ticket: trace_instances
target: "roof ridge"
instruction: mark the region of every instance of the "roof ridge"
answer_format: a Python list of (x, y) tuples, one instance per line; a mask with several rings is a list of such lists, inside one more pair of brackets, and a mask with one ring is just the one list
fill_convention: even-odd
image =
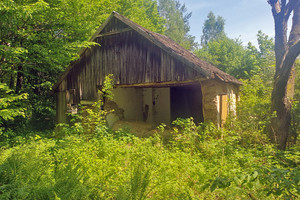
[[(186, 49), (170, 38), (165, 35), (160, 34), (152, 31), (132, 21), (131, 20), (115, 11), (113, 11), (109, 17), (105, 21), (96, 31), (94, 35), (88, 41), (94, 41), (102, 30), (106, 27), (113, 17), (115, 17), (124, 23), (156, 45), (161, 48), (172, 56), (180, 60), (189, 66), (203, 75), (208, 79), (214, 79), (218, 78), (222, 81), (241, 85), (242, 83), (238, 80), (210, 63), (200, 59), (192, 52)], [(64, 79), (67, 75), (74, 65), (73, 64), (77, 61), (72, 61), (68, 67), (62, 74), (57, 82), (53, 87), (54, 91)], [(87, 46), (79, 51), (79, 57), (87, 50)]]
[[(198, 57), (192, 52), (186, 49), (170, 38), (165, 35), (160, 34), (152, 31), (132, 21), (126, 17), (122, 15), (117, 12), (114, 12), (114, 16), (141, 34), (145, 36), (147, 36), (141, 32), (142, 30), (146, 33), (151, 33), (152, 39), (154, 39), (158, 42), (160, 43), (167, 48), (171, 49), (175, 54), (183, 59), (184, 59), (189, 63), (191, 67), (198, 71), (209, 79), (213, 79), (217, 78), (223, 81), (227, 82), (231, 82), (237, 84), (242, 84), (241, 82), (234, 77), (221, 70), (212, 64), (206, 61), (202, 60)], [(169, 41), (170, 42), (162, 41), (162, 38), (163, 38)], [(189, 55), (185, 55), (188, 54), (193, 57), (185, 57)], [(136, 30), (137, 27), (141, 31)]]

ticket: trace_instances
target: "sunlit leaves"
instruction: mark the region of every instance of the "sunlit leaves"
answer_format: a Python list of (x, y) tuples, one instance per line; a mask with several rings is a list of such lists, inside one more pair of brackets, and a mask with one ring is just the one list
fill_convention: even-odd
[(0, 83), (0, 125), (2, 126), (4, 121), (13, 120), (18, 116), (25, 117), (25, 110), (26, 110), (22, 105), (22, 100), (28, 99), (27, 98), (28, 95), (25, 93), (17, 95), (13, 94), (14, 93), (11, 94), (12, 91), (6, 85), (2, 83)]
[(190, 35), (189, 34), (190, 29), (189, 22), (189, 18), (191, 17), (192, 13), (187, 11), (185, 4), (181, 4), (179, 1), (175, 0), (159, 0), (158, 3), (159, 3), (159, 7), (158, 8), (161, 15), (166, 21), (165, 27), (166, 29), (165, 34), (170, 38), (185, 48), (189, 50), (190, 50), (194, 49), (197, 45), (195, 41), (195, 37)]

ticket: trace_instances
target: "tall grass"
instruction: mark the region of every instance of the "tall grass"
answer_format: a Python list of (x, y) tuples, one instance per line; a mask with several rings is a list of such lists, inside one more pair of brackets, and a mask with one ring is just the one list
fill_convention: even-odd
[(255, 148), (243, 147), (242, 138), (233, 132), (225, 130), (218, 130), (212, 125), (202, 125), (196, 126), (190, 119), (181, 122), (177, 122), (179, 131), (174, 131), (166, 144), (160, 135), (148, 138), (139, 138), (117, 132), (119, 134), (109, 133), (107, 129), (103, 129), (105, 134), (100, 131), (92, 137), (85, 135), (71, 135), (60, 139), (32, 138), (20, 145), (0, 151), (0, 199), (258, 199), (299, 198), (299, 185), (300, 175), (299, 170), (300, 158), (299, 151), (295, 150), (279, 154), (270, 144), (260, 144)]

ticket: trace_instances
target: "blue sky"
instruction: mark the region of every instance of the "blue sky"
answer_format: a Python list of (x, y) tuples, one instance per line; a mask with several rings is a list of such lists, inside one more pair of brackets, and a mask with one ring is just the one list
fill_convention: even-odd
[(196, 41), (200, 42), (200, 36), (201, 38), (203, 24), (210, 10), (217, 16), (222, 16), (225, 20), (225, 31), (228, 37), (233, 38), (240, 38), (245, 46), (249, 41), (256, 45), (257, 45), (256, 38), (257, 33), (260, 29), (269, 36), (274, 38), (274, 24), (270, 6), (268, 5), (267, 0), (178, 0), (183, 4), (184, 2), (189, 12), (192, 12), (192, 16), (190, 19), (190, 25), (191, 29), (190, 34), (196, 37)]

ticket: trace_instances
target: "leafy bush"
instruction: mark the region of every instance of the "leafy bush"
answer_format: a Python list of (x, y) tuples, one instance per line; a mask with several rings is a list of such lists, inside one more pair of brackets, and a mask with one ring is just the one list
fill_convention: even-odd
[(21, 117), (22, 118), (24, 118), (26, 109), (24, 105), (27, 98), (27, 94), (26, 93), (18, 94), (13, 94), (13, 92), (6, 84), (2, 83), (0, 83), (0, 146), (7, 144), (9, 140), (13, 138), (15, 136), (15, 132), (14, 131), (10, 129), (10, 124), (14, 121)]
[(300, 194), (299, 187), (299, 168), (300, 160), (299, 149), (292, 149), (288, 152), (283, 153), (274, 149), (268, 144), (263, 145), (257, 144), (256, 148), (246, 148), (241, 145), (241, 137), (234, 132), (223, 129), (218, 129), (211, 124), (205, 124), (195, 125), (192, 119), (185, 119), (174, 122), (177, 127), (173, 132), (173, 136), (166, 145), (159, 135), (148, 138), (139, 138), (132, 136), (110, 133), (103, 129), (91, 137), (85, 133), (66, 136), (60, 139), (49, 139), (36, 136), (14, 147), (7, 149), (2, 149), (0, 153), (0, 199), (205, 199), (259, 199), (298, 198)]
[[(239, 128), (230, 130), (225, 128), (219, 130), (215, 125), (203, 123), (196, 126), (192, 118), (184, 119), (178, 119), (173, 122), (174, 126), (170, 137), (167, 141), (162, 137), (165, 125), (160, 125), (158, 134), (148, 138), (138, 138), (123, 129), (113, 132), (107, 128), (105, 120), (106, 111), (100, 109), (102, 104), (101, 100), (94, 104), (94, 109), (88, 110), (89, 116), (83, 120), (75, 122), (73, 126), (62, 129), (64, 137), (56, 138), (41, 137), (37, 135), (28, 139), (21, 138), (20, 142), (13, 147), (0, 149), (0, 199), (123, 199), (256, 199), (296, 199), (300, 197), (300, 158), (299, 149), (295, 148), (285, 152), (274, 149), (267, 140), (263, 142), (256, 142), (258, 134), (249, 134), (251, 130), (261, 133), (264, 126), (248, 129), (247, 137), (239, 132)], [(260, 122), (255, 120), (248, 123), (255, 123)]]

